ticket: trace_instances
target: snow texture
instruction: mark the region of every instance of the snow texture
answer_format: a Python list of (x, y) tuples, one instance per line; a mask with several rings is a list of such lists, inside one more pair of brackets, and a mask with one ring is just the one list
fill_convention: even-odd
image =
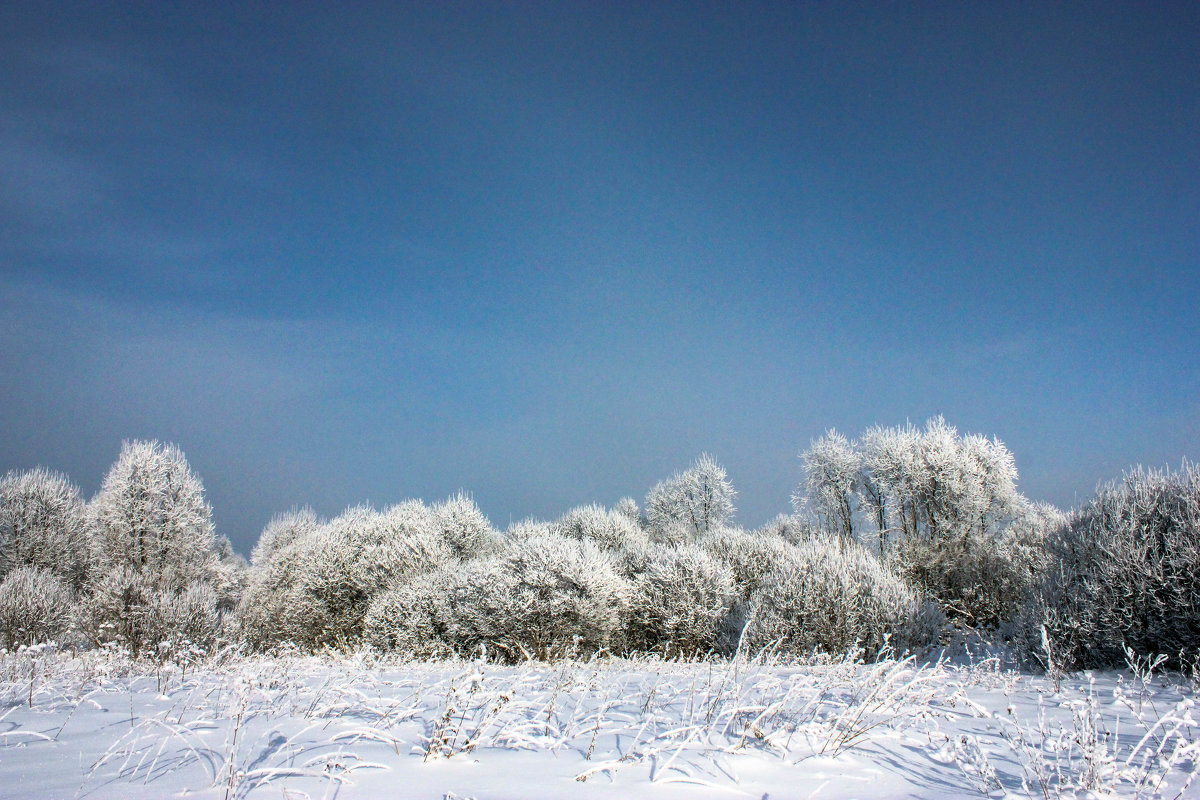
[(849, 657), (786, 661), (768, 655), (718, 662), (594, 659), (503, 666), (475, 661), (412, 663), (381, 661), (368, 654), (309, 656), (286, 652), (248, 658), (225, 656), (148, 665), (107, 649), (72, 655), (41, 646), (0, 655), (0, 784), (6, 797), (35, 798), (410, 798), (487, 800), (561, 798), (730, 798), (1195, 797), (1200, 744), (1196, 741), (1195, 682), (1155, 673), (1153, 661), (1134, 659), (1127, 671), (1077, 675), (1060, 682), (1003, 671), (994, 660), (956, 665), (885, 656), (867, 663)]

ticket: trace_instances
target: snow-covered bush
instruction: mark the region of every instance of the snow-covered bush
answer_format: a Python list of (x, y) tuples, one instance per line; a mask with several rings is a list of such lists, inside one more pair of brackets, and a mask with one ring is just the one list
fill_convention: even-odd
[(152, 642), (151, 612), (157, 593), (154, 583), (142, 570), (123, 564), (93, 574), (80, 606), (80, 633), (94, 644), (101, 645), (112, 643), (120, 645), (135, 654), (158, 642)]
[(890, 562), (913, 586), (939, 601), (951, 619), (972, 628), (995, 628), (1018, 618), (1028, 603), (1046, 563), (1045, 539), (1049, 530), (1065, 518), (1061, 511), (1047, 504), (1028, 504), (997, 536), (971, 530), (964, 536), (940, 542), (919, 538), (899, 539), (890, 555)]
[(274, 552), (269, 559), (252, 565), (248, 574), (248, 580), (234, 615), (238, 635), (252, 647), (260, 649), (286, 642), (307, 647), (313, 646), (319, 633), (329, 626), (327, 609), (302, 589), (302, 576), (311, 566), (317, 550), (308, 538), (316, 536), (318, 528)]
[(810, 540), (788, 549), (787, 554), (763, 580), (743, 636), (744, 645), (752, 650), (776, 644), (781, 652), (802, 655), (818, 650), (838, 654), (860, 647), (868, 655), (874, 655), (888, 642), (899, 648), (925, 646), (935, 639), (941, 620), (940, 613), (864, 547), (840, 537)]
[(993, 628), (1018, 613), (1031, 587), (1032, 576), (1026, 566), (1016, 561), (1000, 541), (970, 533), (964, 538), (941, 543), (920, 539), (898, 540), (891, 559), (901, 574), (914, 586), (938, 600), (950, 618), (971, 628)]
[(232, 544), (226, 536), (222, 535), (216, 538), (216, 558), (209, 577), (209, 582), (215, 594), (219, 612), (226, 613), (235, 609), (248, 583), (249, 577), (249, 568), (244, 558), (233, 550)]
[(99, 492), (87, 506), (99, 570), (108, 572), (128, 566), (143, 572), (161, 586), (181, 590), (196, 580), (209, 580), (217, 555), (213, 524), (201, 481), (192, 471), (182, 451), (177, 446), (151, 441), (124, 442), (119, 458), (105, 477)]
[(353, 507), (326, 524), (320, 524), (311, 513), (301, 512), (273, 520), (263, 535), (270, 533), (272, 540), (256, 549), (255, 564), (237, 616), (243, 637), (258, 647), (289, 640), (302, 647), (353, 646), (361, 639), (365, 615), (376, 597), (389, 588), (456, 562), (456, 548), (446, 530), (453, 529), (457, 536), (470, 527), (469, 509), (430, 508), (413, 499), (379, 512), (367, 506)]
[(464, 560), (485, 555), (496, 549), (499, 545), (500, 537), (492, 527), (490, 522), (469, 495), (461, 492), (432, 507), (432, 512), (443, 535), (457, 558)]
[(511, 523), (504, 535), (506, 542), (510, 543), (532, 537), (556, 535), (556, 524), (530, 518)]
[(614, 505), (613, 510), (617, 513), (625, 517), (640, 527), (644, 521), (636, 501), (630, 497), (623, 497)]
[(755, 532), (751, 533), (735, 528), (722, 528), (706, 535), (701, 541), (701, 546), (721, 562), (730, 568), (735, 587), (742, 598), (748, 601), (758, 592), (766, 578), (778, 564), (789, 556), (790, 544), (780, 536), (770, 533)]
[(24, 472), (10, 472), (0, 480), (0, 576), (20, 567), (35, 567), (55, 574), (72, 587), (78, 588), (84, 580), (90, 559), (83, 502), (78, 489), (64, 475), (40, 468)]
[(386, 589), (415, 575), (438, 569), (455, 558), (456, 551), (446, 534), (446, 521), (437, 508), (431, 511), (418, 501), (409, 501), (380, 513), (364, 506), (349, 509), (304, 541), (310, 546), (306, 568), (299, 573), (299, 588), (307, 598), (306, 607), (314, 606), (321, 611), (312, 618), (322, 626), (312, 631), (311, 645), (353, 646), (360, 639), (364, 616), (374, 597)]
[(1049, 639), (1063, 664), (1082, 668), (1123, 666), (1126, 646), (1139, 654), (1166, 654), (1177, 668), (1200, 653), (1200, 467), (1185, 463), (1179, 472), (1136, 470), (1127, 473), (1120, 481), (1101, 488), (1095, 498), (1056, 529), (1048, 538), (1049, 564), (1040, 598)]
[(383, 592), (372, 601), (364, 620), (364, 642), (377, 650), (401, 654), (416, 659), (446, 658), (454, 653), (447, 639), (445, 626), (450, 616), (448, 597), (457, 581), (456, 567), (421, 575), (410, 581)]
[(311, 508), (306, 507), (274, 516), (263, 530), (251, 554), (251, 564), (256, 566), (264, 564), (273, 557), (275, 553), (292, 544), (311, 535), (323, 524)]
[(780, 537), (790, 544), (798, 544), (820, 534), (809, 519), (798, 515), (779, 514), (755, 532), (765, 535)]
[(208, 582), (197, 581), (178, 590), (157, 583), (142, 570), (124, 564), (94, 576), (80, 605), (80, 633), (95, 645), (117, 644), (134, 654), (167, 655), (185, 643), (204, 648), (211, 644), (220, 627), (217, 593)]
[(655, 485), (646, 497), (646, 514), (649, 526), (659, 534), (676, 525), (685, 526), (694, 537), (724, 524), (735, 512), (734, 499), (737, 494), (727, 478), (725, 470), (709, 454), (702, 454), (691, 468)]
[(165, 657), (192, 648), (206, 648), (211, 645), (221, 627), (217, 593), (210, 584), (196, 581), (181, 592), (157, 592), (150, 603), (148, 624), (149, 642), (155, 646), (160, 657)]
[(679, 547), (660, 547), (651, 551), (644, 569), (634, 580), (635, 589), (630, 613), (629, 644), (634, 650), (654, 650), (669, 656), (700, 656), (719, 649), (722, 645), (723, 626), (737, 596), (732, 570), (697, 545), (684, 545)]
[(464, 655), (477, 652), (481, 646), (506, 658), (518, 660), (528, 656), (546, 658), (571, 653), (585, 655), (618, 644), (628, 610), (631, 588), (618, 572), (612, 558), (593, 543), (555, 536), (529, 537), (511, 542), (502, 554), (468, 563), (450, 588), (443, 627), (450, 642)]
[(0, 584), (0, 647), (14, 649), (19, 646), (52, 641), (61, 642), (71, 629), (72, 593), (66, 584), (52, 572), (33, 566), (19, 566), (8, 573)]
[(649, 539), (635, 521), (625, 514), (607, 510), (602, 506), (594, 504), (575, 508), (569, 511), (554, 524), (554, 532), (560, 535), (579, 540), (591, 541), (601, 548), (609, 550), (619, 550), (638, 546)]

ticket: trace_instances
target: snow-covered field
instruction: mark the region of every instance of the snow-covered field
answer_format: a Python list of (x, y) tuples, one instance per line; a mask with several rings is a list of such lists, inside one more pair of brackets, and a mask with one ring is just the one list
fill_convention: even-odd
[(964, 666), (892, 658), (864, 664), (841, 658), (792, 664), (767, 658), (708, 664), (606, 659), (508, 667), (479, 662), (417, 664), (380, 661), (368, 655), (226, 657), (189, 668), (138, 666), (107, 652), (73, 656), (37, 649), (0, 656), (0, 796), (19, 798), (479, 798), (590, 798), (1179, 797), (1200, 796), (1194, 683), (1176, 676), (1147, 675), (1147, 670), (1069, 676), (1061, 681), (1002, 671), (993, 660)]

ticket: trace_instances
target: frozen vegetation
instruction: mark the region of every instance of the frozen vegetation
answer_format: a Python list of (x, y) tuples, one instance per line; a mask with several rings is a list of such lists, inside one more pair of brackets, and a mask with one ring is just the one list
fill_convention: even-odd
[(273, 518), (246, 563), (214, 529), (202, 484), (177, 446), (130, 441), (90, 501), (64, 476), (40, 468), (0, 479), (0, 783), (21, 797), (244, 796), (432, 797), (893, 797), (1165, 797), (1188, 796), (1200, 761), (1192, 709), (1200, 669), (1200, 470), (1185, 463), (1178, 472), (1133, 470), (1069, 513), (1031, 502), (1018, 491), (1014, 457), (998, 439), (960, 433), (939, 417), (922, 427), (872, 428), (854, 439), (830, 430), (800, 455), (804, 473), (788, 513), (753, 531), (734, 523), (736, 493), (723, 468), (709, 455), (651, 488), (644, 501), (577, 507), (552, 520), (523, 520), (500, 532), (463, 492), (433, 504), (413, 499), (382, 509), (356, 505), (329, 521), (303, 508)]
[(876, 660), (819, 656), (797, 661), (764, 655), (705, 662), (609, 657), (504, 665), (489, 661), (400, 662), (366, 652), (237, 656), (219, 654), (162, 664), (134, 663), (108, 648), (71, 655), (37, 647), (0, 657), (0, 784), (14, 797), (154, 798), (185, 796), (203, 798), (537, 798), (1056, 797), (1194, 797), (1199, 744), (1195, 741), (1195, 681), (1156, 674), (1145, 660), (1120, 673), (1078, 674), (1061, 680), (1001, 670), (994, 659), (964, 665), (899, 658), (886, 651)]

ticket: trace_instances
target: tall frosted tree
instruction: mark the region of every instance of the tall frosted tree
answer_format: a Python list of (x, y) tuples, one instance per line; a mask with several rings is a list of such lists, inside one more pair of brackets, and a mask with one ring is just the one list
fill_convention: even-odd
[(854, 537), (855, 492), (858, 488), (861, 457), (853, 444), (836, 430), (831, 429), (812, 443), (811, 448), (800, 455), (806, 477), (792, 500), (798, 509), (807, 506), (815, 512), (828, 529), (849, 540)]
[(974, 434), (962, 435), (939, 415), (922, 427), (871, 428), (854, 442), (831, 430), (801, 455), (806, 474), (793, 499), (799, 509), (810, 510), (820, 526), (848, 540), (856, 534), (865, 540), (877, 538), (878, 548), (911, 582), (938, 598), (954, 617), (971, 625), (993, 625), (1015, 613), (1019, 588), (1030, 583), (1029, 531), (1036, 540), (1044, 526), (1037, 523), (1035, 509), (1016, 489), (1017, 471), (1012, 453), (997, 439)]
[(32, 567), (52, 573), (68, 584), (77, 588), (83, 581), (89, 561), (84, 505), (77, 487), (62, 474), (39, 468), (25, 472), (10, 472), (0, 480), (0, 577), (19, 567)]
[(100, 490), (88, 506), (98, 564), (104, 570), (130, 568), (152, 578), (163, 588), (181, 590), (194, 580), (209, 580), (217, 557), (213, 522), (202, 484), (177, 446), (153, 441), (132, 441), (124, 443), (117, 461), (105, 477)]
[(736, 493), (727, 477), (725, 470), (709, 454), (702, 454), (689, 469), (653, 486), (646, 499), (646, 514), (651, 528), (661, 533), (674, 526), (683, 525), (694, 537), (718, 528), (734, 514)]
[(954, 537), (963, 542), (970, 534), (995, 534), (1027, 506), (1016, 488), (1017, 472), (1013, 455), (998, 439), (973, 434), (961, 435), (940, 416), (930, 419), (924, 427), (870, 428), (859, 440), (851, 441), (832, 429), (801, 454), (805, 475), (793, 499), (798, 508), (809, 508), (828, 529), (850, 538), (857, 526), (874, 526), (882, 549), (889, 533), (904, 539), (919, 538), (940, 543)]

